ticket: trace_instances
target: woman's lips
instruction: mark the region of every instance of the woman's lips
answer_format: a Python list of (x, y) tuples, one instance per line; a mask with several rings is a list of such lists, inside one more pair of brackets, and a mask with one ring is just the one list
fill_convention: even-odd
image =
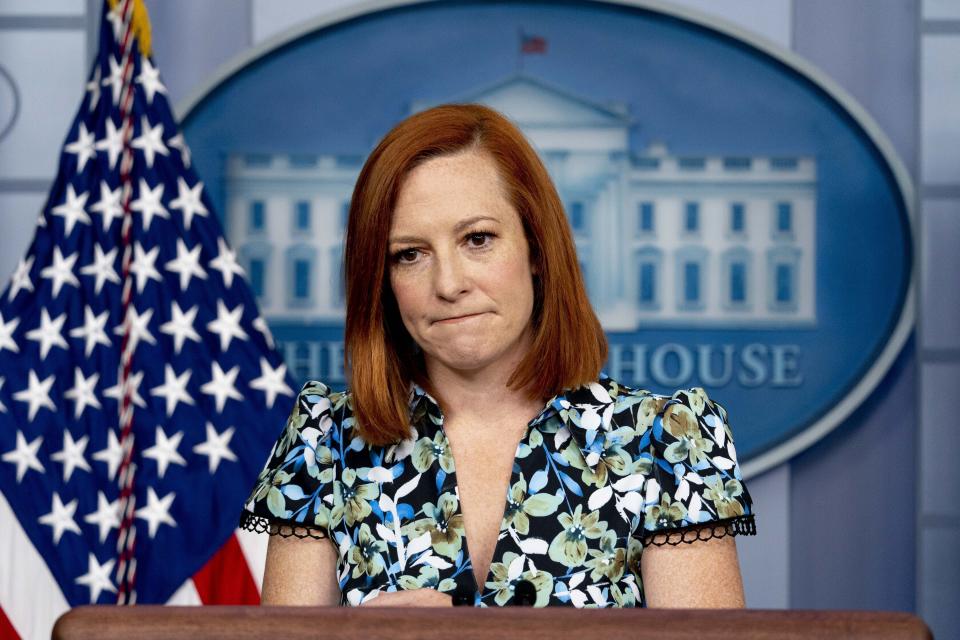
[(480, 313), (468, 314), (459, 316), (455, 316), (435, 321), (436, 324), (454, 324), (471, 320), (480, 316), (486, 312), (478, 312)]

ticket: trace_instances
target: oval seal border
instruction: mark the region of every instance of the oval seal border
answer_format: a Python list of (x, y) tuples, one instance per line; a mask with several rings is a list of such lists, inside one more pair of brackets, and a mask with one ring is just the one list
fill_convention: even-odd
[[(851, 117), (878, 151), (894, 177), (906, 210), (911, 237), (913, 261), (910, 270), (908, 287), (898, 319), (885, 344), (867, 371), (843, 398), (807, 428), (785, 441), (743, 463), (742, 470), (744, 477), (751, 477), (778, 466), (812, 445), (836, 428), (857, 409), (876, 388), (895, 360), (912, 332), (916, 316), (916, 264), (919, 254), (916, 235), (916, 193), (908, 171), (885, 133), (857, 100), (824, 72), (797, 54), (762, 36), (747, 30), (727, 20), (692, 9), (665, 4), (659, 0), (597, 0), (595, 4), (623, 6), (650, 11), (686, 22), (735, 40), (779, 62), (817, 86)], [(176, 107), (176, 115), (179, 122), (184, 122), (190, 114), (206, 97), (234, 75), (259, 59), (319, 29), (368, 14), (402, 7), (431, 4), (440, 0), (374, 0), (334, 10), (271, 37), (243, 52), (219, 67), (206, 82)]]

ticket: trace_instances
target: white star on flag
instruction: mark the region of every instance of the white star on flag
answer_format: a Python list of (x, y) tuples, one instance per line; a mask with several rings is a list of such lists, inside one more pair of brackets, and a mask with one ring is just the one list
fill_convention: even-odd
[(125, 326), (130, 325), (131, 331), (127, 348), (133, 353), (141, 340), (150, 344), (156, 344), (156, 340), (149, 330), (149, 323), (153, 314), (153, 308), (148, 308), (144, 313), (140, 314), (132, 304), (127, 309), (127, 316), (128, 320), (122, 323), (115, 328), (115, 334), (123, 336), (125, 330)]
[(171, 365), (168, 362), (165, 366), (165, 376), (164, 384), (153, 388), (150, 392), (152, 395), (164, 398), (166, 402), (166, 411), (168, 417), (172, 416), (178, 402), (182, 402), (186, 404), (193, 405), (194, 401), (186, 389), (189, 380), (192, 374), (192, 370), (188, 369), (178, 376)]
[(14, 353), (19, 353), (19, 347), (13, 339), (13, 334), (20, 322), (19, 318), (14, 318), (7, 322), (4, 321), (2, 313), (0, 313), (0, 353), (6, 348)]
[(64, 146), (65, 152), (77, 155), (77, 173), (82, 172), (87, 161), (95, 156), (96, 152), (94, 146), (94, 134), (86, 129), (85, 125), (82, 121), (79, 125), (77, 138), (72, 142)]
[(155, 93), (162, 93), (166, 94), (166, 88), (159, 79), (159, 70), (154, 67), (148, 58), (144, 57), (141, 63), (141, 73), (136, 77), (136, 82), (142, 85), (147, 98), (147, 102), (152, 104)]
[(185, 242), (181, 238), (177, 238), (177, 256), (174, 260), (168, 261), (165, 265), (166, 270), (179, 274), (181, 291), (186, 291), (192, 277), (196, 277), (200, 279), (206, 279), (206, 272), (200, 265), (200, 254), (202, 249), (202, 245), (198, 244), (192, 249), (188, 250)]
[(206, 441), (193, 447), (193, 451), (198, 454), (208, 456), (209, 470), (212, 475), (218, 467), (221, 460), (225, 459), (231, 461), (237, 461), (236, 456), (228, 446), (235, 430), (234, 426), (228, 427), (223, 433), (218, 434), (211, 422), (206, 422)]
[(65, 228), (65, 236), (69, 237), (76, 223), (90, 224), (90, 219), (84, 208), (89, 195), (88, 191), (77, 195), (72, 185), (68, 185), (67, 190), (66, 199), (63, 203), (52, 208), (51, 213), (56, 216), (64, 218)]
[(102, 491), (98, 491), (98, 507), (96, 511), (92, 512), (84, 517), (84, 521), (89, 524), (94, 524), (98, 526), (99, 532), (99, 539), (102, 544), (112, 528), (119, 528), (120, 524), (119, 499), (112, 502), (108, 501), (106, 496)]
[(274, 349), (274, 340), (272, 334), (269, 329), (266, 322), (262, 316), (259, 316), (253, 321), (252, 326), (256, 329), (263, 335), (270, 349)]
[(141, 134), (132, 141), (130, 146), (134, 148), (139, 149), (143, 152), (146, 162), (148, 168), (152, 168), (156, 154), (167, 156), (169, 152), (162, 139), (163, 133), (163, 124), (159, 122), (156, 126), (151, 128), (147, 117), (142, 115), (141, 122)]
[(116, 588), (113, 584), (110, 578), (115, 563), (115, 559), (110, 559), (101, 565), (91, 551), (88, 558), (88, 569), (87, 573), (77, 578), (74, 583), (89, 587), (90, 591), (90, 603), (96, 603), (101, 593), (105, 591), (116, 593)]
[(83, 325), (70, 330), (69, 335), (73, 338), (81, 338), (85, 340), (85, 356), (89, 357), (96, 345), (101, 344), (109, 347), (111, 343), (105, 332), (105, 326), (110, 312), (107, 308), (98, 316), (94, 314), (90, 306), (84, 307), (84, 316), (85, 320)]
[(160, 218), (169, 219), (169, 213), (163, 205), (161, 201), (163, 195), (164, 187), (164, 183), (159, 183), (151, 189), (145, 179), (140, 178), (139, 185), (138, 198), (131, 203), (130, 207), (132, 211), (139, 212), (143, 217), (143, 227), (144, 231), (148, 231), (152, 221), (155, 216)]
[(41, 277), (52, 280), (53, 297), (58, 296), (60, 291), (64, 284), (68, 284), (72, 286), (79, 287), (79, 282), (73, 272), (74, 265), (80, 253), (75, 253), (65, 258), (62, 254), (59, 246), (55, 246), (52, 258), (53, 263), (49, 266), (41, 269)]
[(106, 130), (105, 137), (95, 143), (95, 149), (99, 151), (106, 151), (108, 155), (109, 166), (112, 171), (115, 168), (116, 162), (123, 150), (123, 138), (124, 132), (122, 128), (118, 130), (112, 118), (108, 117), (106, 120)]
[(214, 396), (217, 412), (221, 413), (228, 398), (239, 400), (243, 400), (243, 396), (235, 389), (235, 382), (240, 369), (240, 366), (235, 366), (228, 372), (224, 373), (217, 361), (212, 362), (212, 380), (201, 386), (201, 391), (206, 394)]
[(12, 398), (29, 404), (28, 419), (32, 421), (41, 407), (45, 407), (52, 411), (56, 411), (56, 408), (49, 395), (49, 391), (53, 384), (56, 376), (52, 374), (43, 381), (39, 381), (35, 371), (31, 369), (28, 375), (28, 385), (27, 389), (14, 393)]
[(8, 300), (12, 301), (20, 290), (25, 290), (28, 292), (33, 292), (34, 288), (29, 275), (35, 259), (35, 255), (31, 255), (25, 259), (21, 259), (12, 276), (12, 280), (8, 295)]
[(63, 448), (58, 452), (51, 454), (51, 459), (56, 462), (63, 464), (63, 475), (65, 483), (69, 481), (73, 471), (78, 468), (91, 473), (91, 469), (84, 456), (85, 450), (89, 440), (89, 435), (83, 435), (80, 439), (75, 441), (69, 430), (64, 430)]
[(77, 508), (78, 502), (76, 498), (64, 506), (58, 493), (54, 492), (51, 511), (37, 520), (42, 524), (53, 527), (53, 540), (55, 545), (58, 544), (64, 532), (69, 531), (77, 534), (81, 534), (80, 528), (74, 520), (74, 514)]
[(90, 94), (90, 99), (88, 105), (88, 110), (92, 112), (99, 101), (100, 95), (100, 89), (101, 73), (99, 65), (95, 65), (93, 77), (86, 85), (86, 89)]
[(175, 209), (180, 209), (183, 215), (185, 228), (189, 231), (194, 215), (207, 216), (208, 211), (201, 201), (203, 185), (202, 181), (198, 181), (194, 187), (190, 188), (182, 177), (178, 177), (178, 197), (170, 202), (170, 208)]
[(121, 66), (113, 56), (108, 56), (108, 61), (110, 69), (109, 76), (101, 81), (102, 86), (111, 86), (112, 102), (115, 106), (118, 103), (123, 84), (123, 80), (122, 76), (123, 70)]
[(191, 162), (191, 157), (190, 150), (183, 137), (182, 133), (178, 132), (176, 135), (168, 139), (167, 142), (168, 147), (176, 149), (180, 152), (182, 162), (186, 168), (190, 168)]
[(94, 204), (89, 207), (91, 212), (99, 213), (102, 217), (102, 224), (104, 232), (107, 232), (113, 220), (122, 218), (123, 214), (123, 208), (121, 202), (122, 188), (118, 186), (115, 190), (111, 190), (106, 182), (101, 179), (100, 188), (100, 199)]
[(160, 426), (156, 426), (156, 432), (155, 445), (143, 451), (143, 457), (153, 459), (157, 462), (158, 468), (158, 476), (162, 478), (170, 464), (177, 464), (182, 466), (186, 466), (186, 461), (177, 450), (184, 435), (183, 431), (179, 431), (171, 437), (168, 437)]
[(41, 473), (45, 471), (37, 456), (37, 452), (42, 444), (43, 436), (37, 436), (32, 442), (28, 443), (21, 431), (17, 431), (15, 448), (2, 456), (2, 460), (9, 463), (16, 464), (16, 478), (18, 483), (20, 483), (28, 469), (32, 469)]
[(188, 338), (199, 343), (201, 339), (198, 333), (194, 330), (193, 325), (198, 312), (199, 306), (195, 306), (185, 313), (181, 309), (178, 303), (175, 300), (171, 302), (171, 320), (165, 323), (160, 326), (160, 331), (173, 337), (175, 354), (179, 355), (184, 342)]
[(97, 409), (101, 409), (101, 405), (94, 392), (94, 389), (99, 380), (99, 373), (92, 373), (88, 379), (84, 376), (81, 368), (77, 365), (74, 372), (74, 386), (64, 393), (64, 397), (75, 402), (74, 420), (78, 420), (88, 405)]
[(117, 436), (113, 430), (108, 430), (108, 442), (105, 448), (93, 454), (93, 459), (107, 464), (109, 480), (113, 481), (123, 457), (123, 451), (119, 443)]
[(149, 280), (155, 280), (162, 283), (163, 279), (161, 275), (154, 264), (159, 254), (160, 247), (156, 246), (148, 252), (145, 252), (141, 244), (138, 242), (134, 244), (134, 258), (129, 271), (136, 276), (137, 292), (141, 293)]
[(221, 350), (225, 352), (228, 348), (232, 339), (237, 338), (243, 340), (248, 339), (248, 334), (241, 328), (240, 323), (243, 311), (243, 305), (241, 304), (234, 309), (228, 311), (222, 300), (217, 300), (217, 318), (209, 323), (207, 327), (209, 331), (218, 335), (220, 339)]
[(234, 273), (243, 277), (244, 271), (237, 262), (235, 252), (231, 251), (223, 238), (218, 238), (218, 256), (209, 262), (210, 266), (220, 271), (227, 289), (232, 286)]
[(108, 281), (112, 282), (116, 284), (120, 284), (120, 279), (113, 265), (116, 259), (118, 248), (115, 247), (105, 254), (99, 244), (94, 245), (94, 254), (93, 262), (81, 268), (81, 275), (92, 276), (95, 278), (95, 294), (99, 295), (104, 284)]
[[(1, 399), (0, 402), (0, 413), (4, 413), (8, 410), (7, 409)], [(0, 389), (1, 391), (5, 383), (5, 379), (4, 377), (0, 377)]]
[(40, 343), (40, 354), (41, 358), (46, 358), (51, 348), (56, 346), (67, 350), (68, 345), (62, 334), (62, 328), (67, 316), (66, 311), (52, 321), (46, 308), (41, 310), (41, 318), (39, 327), (26, 333), (26, 338)]
[(147, 521), (149, 535), (151, 539), (155, 537), (157, 531), (161, 524), (166, 524), (173, 527), (177, 526), (176, 522), (168, 513), (175, 496), (175, 492), (171, 492), (161, 499), (159, 499), (153, 487), (148, 487), (147, 502), (146, 506), (136, 510), (135, 514), (137, 518)]
[(111, 29), (113, 33), (113, 38), (117, 43), (121, 42), (124, 30), (124, 25), (122, 15), (121, 16), (122, 5), (116, 5), (107, 12), (106, 17), (110, 24)]
[(286, 364), (280, 364), (276, 369), (272, 368), (266, 358), (260, 357), (261, 376), (252, 380), (249, 384), (251, 388), (263, 391), (266, 396), (266, 403), (268, 407), (272, 407), (278, 394), (293, 396), (293, 390), (285, 383), (286, 369)]
[[(139, 386), (143, 378), (143, 371), (132, 372), (127, 379), (127, 384), (131, 389), (132, 401), (134, 405), (142, 408), (146, 408), (146, 403), (139, 393)], [(118, 373), (118, 383), (104, 391), (104, 397), (111, 398), (120, 403), (123, 395), (120, 380), (120, 374)]]

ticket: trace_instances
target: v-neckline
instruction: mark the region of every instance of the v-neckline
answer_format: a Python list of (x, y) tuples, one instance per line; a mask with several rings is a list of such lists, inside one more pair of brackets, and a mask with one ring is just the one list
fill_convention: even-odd
[[(438, 498), (446, 492), (453, 491), (456, 497), (456, 509), (453, 515), (460, 515), (462, 520), (461, 543), (465, 565), (469, 565), (469, 577), (475, 599), (475, 606), (479, 605), (486, 593), (486, 584), (493, 579), (492, 569), (497, 558), (502, 539), (501, 535), (509, 504), (508, 498), (510, 489), (515, 482), (516, 452), (523, 443), (528, 441), (532, 429), (550, 417), (556, 409), (555, 403), (559, 395), (555, 395), (546, 401), (539, 412), (527, 422), (526, 427), (515, 449), (509, 477), (502, 493), (502, 506), (493, 551), (489, 565), (486, 569), (483, 582), (478, 584), (476, 574), (473, 567), (473, 558), (469, 550), (466, 522), (460, 498), (456, 461), (451, 443), (444, 426), (446, 420), (442, 410), (436, 400), (418, 384), (413, 383), (411, 389), (411, 408), (414, 402), (425, 401), (435, 414), (433, 419), (426, 419), (442, 434), (445, 445), (449, 450), (452, 471), (447, 474), (441, 486), (437, 487)], [(435, 474), (440, 468), (439, 455), (434, 462)]]
[(466, 520), (460, 496), (457, 465), (452, 445), (445, 429), (442, 413), (440, 423), (436, 425), (442, 434), (445, 444), (449, 450), (452, 471), (448, 473), (443, 485), (437, 492), (441, 495), (445, 492), (454, 491), (457, 498), (455, 515), (460, 515), (462, 523), (461, 544), (464, 556), (464, 564), (469, 566), (469, 572), (475, 598), (475, 605), (479, 603), (486, 594), (486, 583), (493, 581), (492, 568), (498, 557), (498, 551), (502, 540), (509, 536), (501, 536), (509, 505), (508, 497), (510, 489), (516, 481), (515, 476), (516, 454), (522, 444), (528, 441), (532, 427), (537, 425), (550, 406), (549, 401), (540, 412), (528, 422), (525, 429), (514, 450), (510, 474), (502, 492), (502, 506), (495, 540), (489, 564), (486, 568), (483, 582), (478, 584), (476, 571), (474, 570), (473, 557), (470, 552), (466, 526)]

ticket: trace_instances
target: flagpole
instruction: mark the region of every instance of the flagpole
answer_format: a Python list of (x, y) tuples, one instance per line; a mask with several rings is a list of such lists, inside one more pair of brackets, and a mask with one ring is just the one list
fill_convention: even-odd
[(517, 72), (522, 74), (523, 68), (523, 54), (522, 50), (523, 44), (523, 28), (521, 25), (518, 29), (518, 47), (516, 52), (517, 56)]
[[(135, 604), (136, 561), (134, 556), (136, 537), (134, 522), (136, 502), (134, 487), (135, 466), (132, 461), (134, 443), (132, 398), (133, 390), (130, 383), (134, 345), (131, 349), (131, 318), (129, 312), (132, 296), (132, 281), (130, 274), (132, 247), (132, 212), (131, 208), (133, 151), (130, 143), (133, 130), (132, 107), (134, 95), (132, 81), (133, 65), (133, 22), (134, 0), (122, 0), (120, 7), (123, 29), (121, 44), (123, 79), (120, 102), (123, 133), (123, 148), (120, 168), (123, 214), (121, 231), (122, 261), (122, 314), (124, 326), (121, 348), (120, 387), (122, 391), (119, 416), (121, 433), (119, 442), (123, 454), (118, 472), (120, 525), (117, 546), (118, 560), (117, 564), (118, 604)], [(117, 0), (110, 0), (115, 10)], [(136, 10), (146, 11), (141, 4)]]

